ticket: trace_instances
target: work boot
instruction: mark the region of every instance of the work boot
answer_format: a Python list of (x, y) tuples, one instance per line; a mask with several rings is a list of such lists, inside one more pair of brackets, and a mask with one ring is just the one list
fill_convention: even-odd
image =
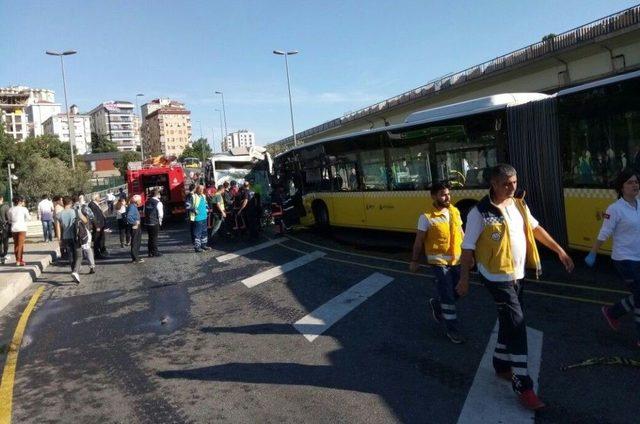
[(440, 303), (434, 298), (430, 298), (429, 300), (429, 304), (431, 309), (432, 315), (433, 320), (437, 323), (442, 323), (443, 319)]
[(534, 411), (539, 410), (547, 406), (541, 401), (533, 390), (534, 389), (527, 389), (518, 394), (519, 399), (523, 406), (529, 409)]
[(446, 335), (452, 343), (457, 344), (461, 344), (465, 342), (466, 341), (465, 337), (460, 334), (456, 329), (451, 329), (447, 330)]
[(612, 330), (616, 332), (619, 331), (620, 325), (620, 321), (610, 316), (610, 307), (604, 305), (601, 309), (602, 314), (607, 322), (609, 326)]

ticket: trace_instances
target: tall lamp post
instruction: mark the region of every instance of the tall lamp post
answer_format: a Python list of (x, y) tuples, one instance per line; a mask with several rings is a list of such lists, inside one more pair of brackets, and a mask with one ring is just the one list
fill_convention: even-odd
[(13, 175), (11, 171), (15, 167), (13, 163), (8, 163), (7, 166), (8, 173), (9, 193), (9, 203), (11, 203), (12, 202), (13, 194), (12, 184), (13, 180), (17, 180), (17, 176)]
[(221, 151), (224, 151), (224, 145), (223, 147), (224, 141), (224, 137), (226, 137), (222, 134), (223, 130), (222, 115), (222, 111), (219, 109), (215, 109), (218, 113), (219, 114), (220, 124), (221, 140), (222, 138), (221, 145)]
[(74, 146), (75, 144), (75, 122), (71, 122), (70, 112), (68, 104), (67, 95), (65, 73), (64, 69), (63, 56), (66, 56), (76, 54), (77, 52), (72, 50), (60, 52), (46, 51), (46, 55), (56, 56), (60, 57), (61, 68), (62, 72), (63, 86), (65, 100), (65, 104), (69, 134), (69, 141), (71, 153), (71, 159), (72, 169), (75, 170)]
[[(140, 125), (138, 128), (139, 135), (140, 139), (141, 159), (144, 163), (144, 151), (142, 135), (141, 130), (143, 118), (142, 116), (142, 112), (140, 110)], [(138, 99), (141, 97), (145, 97), (143, 93), (140, 93), (136, 94), (136, 111), (137, 111), (139, 107), (139, 103)]]
[(222, 99), (222, 107), (224, 118), (224, 126), (225, 136), (228, 135), (227, 124), (226, 112), (224, 98), (224, 93), (221, 91), (215, 91), (215, 94), (220, 94)]
[(288, 66), (288, 61), (287, 56), (298, 54), (298, 51), (294, 50), (292, 51), (288, 51), (274, 50), (273, 52), (274, 54), (284, 56), (285, 60), (286, 74), (287, 78), (288, 92), (290, 108), (291, 125), (292, 129), (293, 141), (294, 147), (297, 146), (296, 134), (294, 124), (294, 120), (293, 113), (291, 92), (290, 85), (290, 80)]

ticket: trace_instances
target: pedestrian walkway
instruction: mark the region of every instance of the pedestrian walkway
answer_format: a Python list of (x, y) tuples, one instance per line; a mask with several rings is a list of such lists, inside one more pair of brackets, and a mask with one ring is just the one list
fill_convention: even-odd
[(37, 236), (28, 238), (25, 245), (24, 258), (27, 266), (19, 267), (15, 265), (15, 257), (13, 254), (13, 243), (10, 244), (6, 263), (0, 266), (0, 311), (4, 308), (15, 298), (39, 277), (43, 270), (53, 261), (59, 256), (59, 245), (58, 241), (48, 242), (44, 242)]

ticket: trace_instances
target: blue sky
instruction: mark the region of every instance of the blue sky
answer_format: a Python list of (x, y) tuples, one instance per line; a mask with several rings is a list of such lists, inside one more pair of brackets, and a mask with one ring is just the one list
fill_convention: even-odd
[(300, 131), (420, 85), (436, 77), (465, 68), (540, 40), (544, 34), (561, 32), (634, 5), (635, 1), (610, 0), (468, 1), (384, 0), (364, 1), (296, 1), (272, 0), (252, 1), (84, 0), (18, 1), (0, 0), (0, 14), (3, 18), (3, 35), (0, 39), (0, 86), (19, 85), (55, 89), (57, 102), (64, 103), (58, 59), (44, 55), (45, 50), (76, 49), (79, 54), (66, 59), (69, 101), (85, 112), (104, 100), (135, 100), (135, 93), (145, 93), (145, 98), (170, 97), (185, 102), (192, 113), (194, 138), (200, 136), (200, 123), (208, 139), (214, 131), (217, 149), (220, 137), (219, 119), (215, 108), (221, 109), (220, 98), (213, 91), (224, 91), (229, 131), (246, 128), (255, 131), (258, 144), (263, 145), (290, 135), (289, 107), (283, 57), (271, 54), (274, 49), (300, 50), (300, 54), (289, 58), (296, 129)]

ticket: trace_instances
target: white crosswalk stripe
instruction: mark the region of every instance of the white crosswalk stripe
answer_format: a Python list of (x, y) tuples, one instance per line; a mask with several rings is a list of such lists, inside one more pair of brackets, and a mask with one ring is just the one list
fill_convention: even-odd
[(315, 251), (279, 266), (271, 268), (253, 276), (242, 280), (242, 283), (249, 288), (254, 287), (278, 276), (309, 263), (326, 255), (326, 253), (319, 251)]
[(222, 255), (216, 258), (218, 262), (225, 262), (239, 257), (253, 252), (261, 250), (266, 248), (280, 243), (286, 240), (282, 238), (280, 239), (270, 240), (266, 242), (253, 246), (233, 252), (228, 254)]
[(392, 281), (393, 278), (380, 273), (374, 273), (368, 277), (316, 309), (312, 312), (295, 323), (294, 326), (307, 340), (312, 341), (324, 332), (342, 318)]

